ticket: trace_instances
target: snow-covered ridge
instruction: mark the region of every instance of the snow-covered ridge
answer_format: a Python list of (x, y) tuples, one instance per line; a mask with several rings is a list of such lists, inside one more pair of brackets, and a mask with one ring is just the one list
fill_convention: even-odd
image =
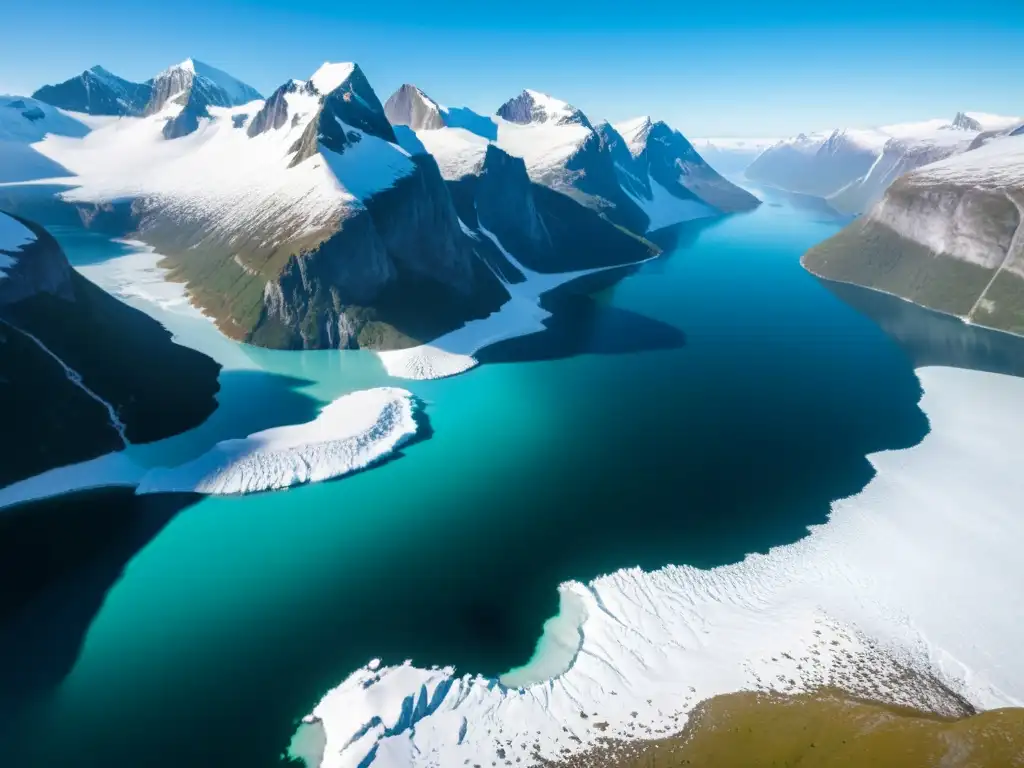
[[(171, 102), (152, 116), (111, 121), (81, 138), (49, 135), (34, 149), (75, 175), (62, 181), (73, 188), (63, 194), (68, 201), (97, 203), (142, 198), (160, 202), (162, 215), (187, 226), (200, 221), (213, 232), (251, 233), (272, 243), (330, 228), (352, 207), (414, 170), (407, 153), (393, 144), (346, 125), (346, 133), (359, 137), (340, 155), (325, 149), (291, 168), (296, 145), (320, 107), (320, 97), (300, 88), (284, 96), (289, 119), (280, 127), (251, 137), (243, 129), (263, 105), (259, 102), (233, 107), (212, 107), (191, 134), (168, 140), (163, 131), (165, 124), (179, 115), (184, 107)], [(321, 95), (339, 87), (354, 70), (353, 64), (324, 65), (311, 78)]]
[[(322, 730), (326, 747), (313, 758), (321, 768), (443, 766), (563, 758), (605, 738), (643, 738), (679, 731), (696, 702), (723, 692), (751, 689), (794, 691), (828, 683), (913, 704), (942, 707), (942, 688), (928, 681), (927, 673), (961, 691), (979, 708), (1024, 704), (1024, 665), (1017, 650), (1024, 638), (1019, 620), (1024, 577), (1016, 566), (1024, 522), (1017, 508), (1024, 484), (1013, 464), (1024, 448), (1024, 380), (968, 370), (930, 368), (919, 371), (931, 431), (917, 447), (869, 456), (877, 474), (860, 494), (834, 503), (830, 519), (799, 542), (719, 568), (670, 567), (651, 573), (629, 568), (584, 584), (570, 582), (561, 587), (579, 602), (582, 645), (567, 671), (551, 680), (516, 689), (447, 668), (383, 667), (375, 660), (326, 695), (307, 716), (305, 728)], [(927, 676), (905, 678), (907, 666)]]
[[(25, 145), (40, 141), (48, 135), (61, 135), (81, 137), (89, 133), (89, 127), (79, 120), (43, 102), (28, 97), (0, 96), (0, 143), (15, 143)], [(6, 155), (11, 147), (0, 148), (0, 163), (12, 162)]]
[(196, 60), (191, 57), (180, 63), (168, 68), (157, 75), (153, 81), (170, 75), (176, 71), (185, 72), (208, 81), (222, 91), (228, 97), (228, 106), (237, 106), (263, 98), (257, 90), (220, 69)]
[(785, 139), (767, 148), (752, 162), (747, 171), (748, 178), (790, 191), (822, 197), (843, 213), (858, 213), (868, 209), (894, 180), (908, 171), (948, 157), (973, 150), (978, 143), (994, 133), (1005, 132), (1024, 122), (1024, 118), (1002, 116), (976, 112), (960, 112), (953, 120), (937, 119), (861, 129), (848, 128)]
[(326, 62), (311, 76), (310, 81), (321, 95), (325, 95), (331, 93), (343, 84), (353, 73), (355, 69), (355, 64), (351, 62)]
[(972, 151), (950, 157), (923, 167), (909, 175), (907, 181), (916, 184), (929, 184), (945, 182), (954, 182), (990, 188), (1024, 188), (1024, 134), (996, 139)]
[(647, 138), (653, 125), (652, 119), (648, 116), (640, 116), (613, 125), (613, 127), (624, 139), (631, 153), (635, 157), (642, 153), (646, 146)]

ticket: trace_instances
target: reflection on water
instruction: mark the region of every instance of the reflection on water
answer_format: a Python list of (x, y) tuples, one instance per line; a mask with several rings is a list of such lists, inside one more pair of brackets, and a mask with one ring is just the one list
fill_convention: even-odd
[(965, 323), (959, 318), (927, 309), (897, 297), (851, 284), (816, 278), (830, 291), (845, 302), (874, 321), (903, 348), (916, 367), (931, 366), (947, 366), (1019, 376), (1024, 376), (1024, 338), (1011, 334)]

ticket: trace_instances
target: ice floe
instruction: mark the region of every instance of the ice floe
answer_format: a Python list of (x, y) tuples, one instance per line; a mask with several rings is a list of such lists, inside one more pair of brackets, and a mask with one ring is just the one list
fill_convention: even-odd
[(139, 494), (184, 491), (208, 494), (236, 494), (279, 489), (305, 483), (325, 481), (364, 468), (390, 454), (416, 433), (411, 392), (395, 388), (376, 388), (349, 393), (324, 407), (316, 419), (307, 423), (273, 428), (255, 433), (245, 438), (222, 441), (206, 453), (178, 467), (153, 469), (144, 476), (137, 490)]
[(417, 430), (412, 394), (402, 389), (386, 387), (358, 391), (344, 395), (324, 407), (316, 418), (307, 423), (271, 428), (242, 438), (222, 441), (201, 456), (175, 467), (143, 468), (123, 451), (74, 465), (58, 468), (0, 489), (0, 508), (90, 488), (109, 486), (136, 486), (136, 493), (189, 492), (208, 494), (238, 494), (280, 489), (300, 484), (325, 481), (363, 469), (387, 457), (414, 436)]
[[(679, 730), (696, 702), (723, 692), (763, 688), (792, 691), (827, 683), (894, 700), (941, 707), (954, 689), (982, 708), (1024, 703), (1024, 664), (1018, 651), (1024, 639), (1024, 573), (1017, 566), (1024, 525), (1020, 509), (1024, 481), (1016, 465), (1024, 450), (1024, 379), (945, 367), (919, 370), (924, 392), (921, 404), (933, 429), (917, 447), (869, 456), (877, 474), (860, 494), (834, 503), (830, 519), (799, 542), (713, 570), (671, 566), (654, 572), (626, 569), (584, 584), (570, 581), (561, 587), (563, 608), (571, 606), (582, 642), (563, 674), (514, 689), (495, 680), (444, 669), (367, 665), (325, 696), (305, 720), (319, 731), (320, 768), (486, 765), (560, 757), (593, 744), (601, 737), (648, 738)], [(543, 672), (543, 659), (536, 658), (519, 673)], [(547, 646), (564, 661), (568, 657), (565, 641)], [(572, 634), (548, 625), (563, 640)], [(908, 667), (923, 674), (905, 676)]]

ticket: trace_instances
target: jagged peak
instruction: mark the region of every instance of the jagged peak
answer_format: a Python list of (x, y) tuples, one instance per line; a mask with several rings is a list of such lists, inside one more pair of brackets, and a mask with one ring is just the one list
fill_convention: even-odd
[(413, 131), (438, 129), (446, 125), (444, 114), (446, 110), (415, 85), (407, 83), (401, 86), (389, 97), (384, 105), (384, 113), (393, 125), (402, 125), (410, 127)]
[(540, 91), (525, 88), (519, 95), (507, 101), (498, 108), (496, 114), (506, 120), (517, 124), (550, 123), (558, 125), (577, 124), (592, 128), (590, 121), (582, 111), (568, 103)]
[(982, 127), (981, 123), (966, 112), (961, 111), (956, 113), (951, 125), (952, 128), (962, 130), (982, 131)]
[(327, 95), (341, 86), (357, 72), (361, 73), (359, 66), (353, 62), (324, 62), (309, 79), (320, 94)]

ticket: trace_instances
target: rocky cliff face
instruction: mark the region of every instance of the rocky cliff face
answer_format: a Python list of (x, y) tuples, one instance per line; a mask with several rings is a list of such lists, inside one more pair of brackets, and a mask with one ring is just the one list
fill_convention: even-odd
[(151, 97), (152, 87), (150, 83), (137, 83), (123, 79), (97, 65), (75, 77), (58, 84), (44, 86), (33, 94), (33, 98), (66, 110), (94, 115), (131, 116), (142, 114)]
[(313, 97), (316, 93), (312, 83), (290, 80), (278, 88), (265, 102), (263, 106), (251, 120), (246, 130), (249, 137), (253, 138), (269, 131), (281, 129), (287, 125), (288, 121), (299, 116), (289, 114), (287, 96), (291, 94), (304, 93)]
[(209, 108), (238, 106), (261, 98), (260, 94), (251, 87), (208, 65), (190, 59), (159, 74), (150, 82), (149, 99), (142, 113), (147, 116), (159, 113), (170, 104), (182, 105), (182, 110), (168, 121), (162, 133), (166, 139), (176, 139), (192, 133), (198, 128), (200, 119), (210, 117)]
[(73, 271), (56, 241), (40, 226), (20, 220), (36, 237), (20, 249), (0, 283), (0, 400), (8, 406), (0, 452), (0, 486), (67, 463), (85, 460), (124, 446), (124, 440), (146, 442), (169, 436), (199, 424), (216, 408), (219, 366), (206, 356), (171, 342), (171, 334), (152, 318), (111, 297)]
[(880, 202), (870, 212), (831, 239), (810, 250), (802, 259), (806, 268), (823, 277), (878, 289), (972, 322), (1024, 334), (1024, 239), (1021, 235), (1024, 214), (1024, 165), (1017, 162), (1014, 143), (1023, 140), (1014, 138), (925, 167), (904, 176), (891, 185)]
[(266, 283), (263, 311), (249, 338), (254, 343), (287, 348), (400, 348), (424, 342), (455, 328), (467, 320), (486, 316), (508, 298), (507, 292), (474, 251), (472, 241), (462, 232), (450, 197), (433, 159), (425, 155), (416, 158), (416, 171), (367, 201), (364, 208), (342, 221), (338, 232), (316, 247), (289, 260), (278, 277)]
[[(496, 236), (503, 246), (527, 269), (542, 273), (564, 272), (630, 264), (649, 258), (658, 252), (655, 246), (615, 225), (592, 209), (580, 204), (573, 197), (530, 180), (524, 160), (512, 156), (495, 145), (489, 145), (483, 160), (474, 173), (449, 183), (461, 220), (471, 229), (484, 229)], [(506, 282), (519, 282), (523, 276), (484, 235), (477, 240), (477, 251)]]
[(440, 106), (415, 86), (410, 84), (404, 84), (395, 93), (390, 96), (384, 106), (385, 113), (390, 122), (395, 126), (402, 125), (410, 127), (413, 131), (424, 130), (432, 130), (445, 127), (446, 123)]
[(726, 180), (706, 163), (682, 134), (662, 122), (653, 123), (648, 135), (645, 153), (651, 178), (678, 197), (694, 196), (703, 202), (725, 213), (749, 210), (757, 207), (761, 203), (756, 197)]
[(293, 167), (316, 154), (321, 144), (332, 152), (343, 154), (347, 147), (359, 140), (358, 135), (345, 127), (355, 129), (397, 145), (397, 139), (393, 128), (384, 113), (384, 109), (361, 69), (355, 64), (351, 72), (342, 83), (327, 94), (320, 94), (322, 99), (320, 108), (292, 149), (295, 153), (291, 163)]

